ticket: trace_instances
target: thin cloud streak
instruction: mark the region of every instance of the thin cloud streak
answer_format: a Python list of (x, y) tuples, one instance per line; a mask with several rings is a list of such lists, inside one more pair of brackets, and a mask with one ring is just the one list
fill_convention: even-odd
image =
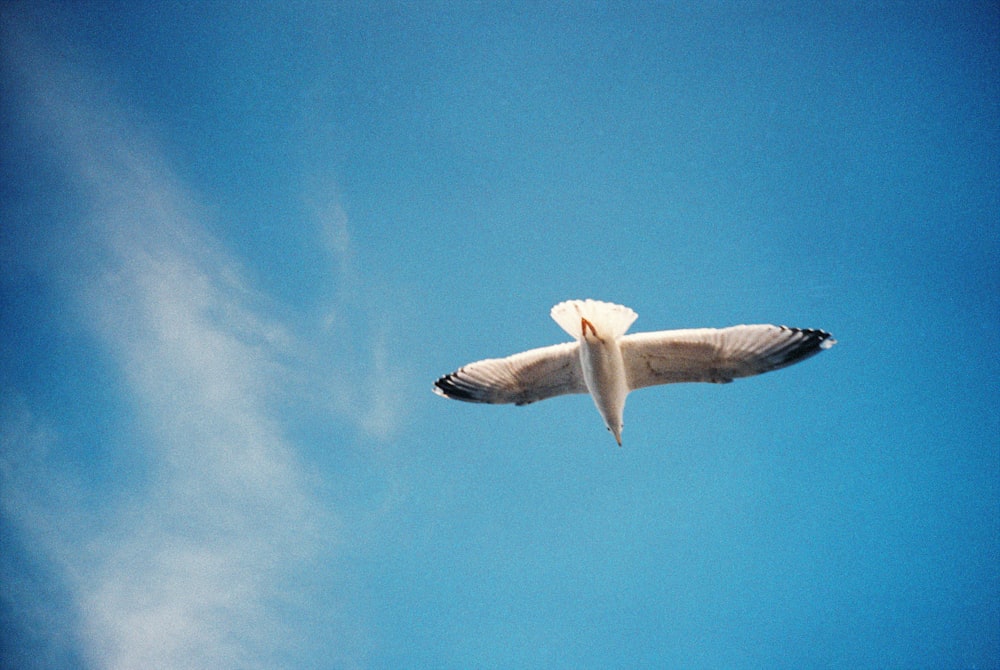
[(324, 354), (309, 382), (311, 388), (321, 389), (326, 403), (333, 412), (351, 418), (366, 435), (383, 441), (392, 440), (406, 414), (400, 390), (405, 385), (402, 365), (392, 355), (390, 336), (394, 324), (390, 319), (398, 317), (398, 306), (392, 310), (381, 309), (374, 315), (372, 305), (381, 305), (383, 300), (367, 287), (359, 273), (347, 215), (336, 194), (336, 185), (326, 182), (305, 197), (306, 207), (330, 255), (336, 280), (336, 292), (321, 320), (318, 350)]
[[(77, 296), (85, 320), (118, 361), (137, 413), (148, 463), (145, 488), (124, 502), (96, 508), (91, 522), (60, 528), (56, 538), (39, 548), (65, 577), (75, 599), (84, 656), (97, 667), (269, 667), (294, 657), (297, 635), (284, 629), (276, 610), (308, 595), (287, 590), (318, 561), (328, 561), (340, 540), (338, 519), (318, 501), (298, 452), (285, 433), (274, 399), (296, 393), (288, 385), (315, 378), (295, 367), (323, 358), (322, 343), (297, 338), (289, 328), (268, 316), (268, 301), (248, 287), (237, 265), (198, 223), (205, 217), (150, 146), (115, 108), (94, 103), (85, 78), (63, 69), (20, 41), (6, 50), (19, 65), (44, 136), (91, 213), (79, 262)], [(49, 503), (40, 478), (74, 477), (47, 455), (45, 449), (58, 449), (58, 438), (40, 429), (30, 431), (23, 417), (4, 424), (3, 511), (34, 539), (77, 505), (72, 497)], [(374, 341), (373, 383), (363, 385), (374, 400), (341, 403), (339, 409), (362, 430), (387, 439), (393, 432), (398, 414), (396, 399), (377, 390), (394, 375), (384, 335)], [(328, 243), (342, 275), (350, 272), (350, 237), (343, 209), (331, 204)], [(360, 633), (341, 624), (339, 639), (328, 640), (331, 663), (350, 665), (363, 650)], [(344, 363), (351, 375), (332, 376), (356, 393), (352, 377), (362, 372)], [(27, 455), (43, 464), (28, 471), (18, 465)], [(336, 329), (338, 338), (351, 337), (350, 327)]]
[(35, 564), (27, 575), (23, 568), (23, 558), (16, 556), (14, 547), (6, 542), (0, 556), (0, 606), (17, 614), (19, 630), (14, 631), (27, 639), (18, 640), (25, 646), (20, 649), (5, 638), (0, 659), (13, 667), (32, 668), (71, 667), (80, 663), (78, 647), (78, 619), (67, 585), (74, 569), (63, 540), (93, 521), (83, 511), (76, 479), (61, 469), (58, 451), (63, 441), (54, 429), (34, 413), (23, 395), (10, 389), (0, 389), (0, 506), (4, 524), (30, 530), (18, 544), (30, 544), (37, 554), (47, 556), (47, 563), (40, 571)]

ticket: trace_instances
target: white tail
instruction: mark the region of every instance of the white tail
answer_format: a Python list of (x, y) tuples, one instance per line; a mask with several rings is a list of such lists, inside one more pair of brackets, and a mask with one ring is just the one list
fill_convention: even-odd
[(588, 299), (586, 300), (571, 300), (562, 302), (554, 306), (550, 312), (551, 316), (556, 323), (574, 338), (579, 339), (583, 338), (582, 325), (582, 320), (589, 322), (597, 332), (600, 337), (619, 337), (625, 333), (637, 317), (636, 313), (628, 307), (611, 303)]

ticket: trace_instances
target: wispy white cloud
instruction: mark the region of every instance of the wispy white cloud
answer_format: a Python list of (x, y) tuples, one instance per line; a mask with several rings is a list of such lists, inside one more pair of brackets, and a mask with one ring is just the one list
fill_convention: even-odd
[[(278, 360), (286, 339), (282, 329), (247, 311), (231, 287), (219, 281), (218, 271), (166, 245), (144, 248), (148, 241), (139, 230), (116, 250), (121, 264), (89, 291), (89, 311), (102, 336), (119, 358), (146, 428), (156, 470), (139, 508), (129, 513), (113, 541), (97, 552), (89, 578), (79, 585), (85, 634), (102, 666), (123, 668), (185, 665), (194, 657), (199, 664), (250, 667), (263, 649), (280, 637), (266, 615), (268, 588), (291, 562), (315, 559), (317, 522), (330, 534), (336, 527), (312, 498), (293, 449), (268, 405), (269, 386), (280, 382)], [(175, 225), (170, 211), (163, 211), (164, 220), (151, 225)], [(136, 204), (141, 208), (148, 194), (135, 192)]]
[[(78, 70), (69, 71), (20, 39), (12, 41), (5, 54), (18, 70), (42, 134), (86, 205), (90, 220), (80, 223), (82, 248), (74, 293), (84, 320), (121, 367), (129, 396), (121, 401), (134, 406), (148, 466), (142, 489), (128, 500), (88, 509), (92, 523), (61, 525), (46, 544), (38, 544), (39, 533), (79, 505), (72, 495), (50, 499), (40, 480), (57, 476), (73, 481), (73, 472), (49, 457), (61, 438), (26, 406), (3, 418), (2, 512), (23, 526), (66, 579), (77, 604), (72, 623), (88, 661), (101, 668), (176, 667), (268, 667), (288, 661), (297, 637), (285, 627), (275, 608), (304, 595), (286, 592), (297, 577), (330, 560), (329, 551), (341, 541), (338, 516), (320, 501), (275, 399), (295, 395), (294, 383), (318, 384), (330, 396), (329, 405), (358, 429), (378, 438), (390, 438), (398, 424), (400, 403), (393, 391), (399, 374), (391, 359), (387, 323), (361, 323), (349, 311), (359, 298), (339, 296), (324, 336), (311, 339), (272, 315), (268, 299), (252, 289), (236, 261), (203, 228), (204, 213), (122, 111), (100, 101)], [(357, 281), (347, 217), (335, 198), (319, 204), (315, 216), (344, 285)], [(351, 664), (363, 650), (358, 635), (343, 624), (326, 655), (332, 664)]]

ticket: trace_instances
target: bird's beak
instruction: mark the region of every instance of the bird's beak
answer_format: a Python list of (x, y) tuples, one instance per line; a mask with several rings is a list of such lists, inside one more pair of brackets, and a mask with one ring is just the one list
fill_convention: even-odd
[(615, 430), (615, 429), (610, 430), (613, 434), (619, 447), (623, 446), (622, 445), (622, 441), (620, 431), (620, 429)]

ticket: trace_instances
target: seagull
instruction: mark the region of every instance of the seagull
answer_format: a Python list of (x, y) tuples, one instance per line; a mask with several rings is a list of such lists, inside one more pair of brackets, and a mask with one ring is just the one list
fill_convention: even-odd
[(524, 405), (560, 395), (589, 393), (609, 430), (620, 447), (625, 399), (630, 391), (654, 385), (685, 382), (729, 383), (737, 378), (753, 376), (792, 365), (833, 346), (837, 342), (827, 331), (764, 324), (660, 331), (625, 334), (638, 315), (631, 309), (621, 305), (591, 299), (562, 301), (551, 309), (551, 317), (574, 341), (529, 350), (503, 358), (487, 359), (468, 364), (436, 380), (432, 391), (443, 397), (476, 403)]

